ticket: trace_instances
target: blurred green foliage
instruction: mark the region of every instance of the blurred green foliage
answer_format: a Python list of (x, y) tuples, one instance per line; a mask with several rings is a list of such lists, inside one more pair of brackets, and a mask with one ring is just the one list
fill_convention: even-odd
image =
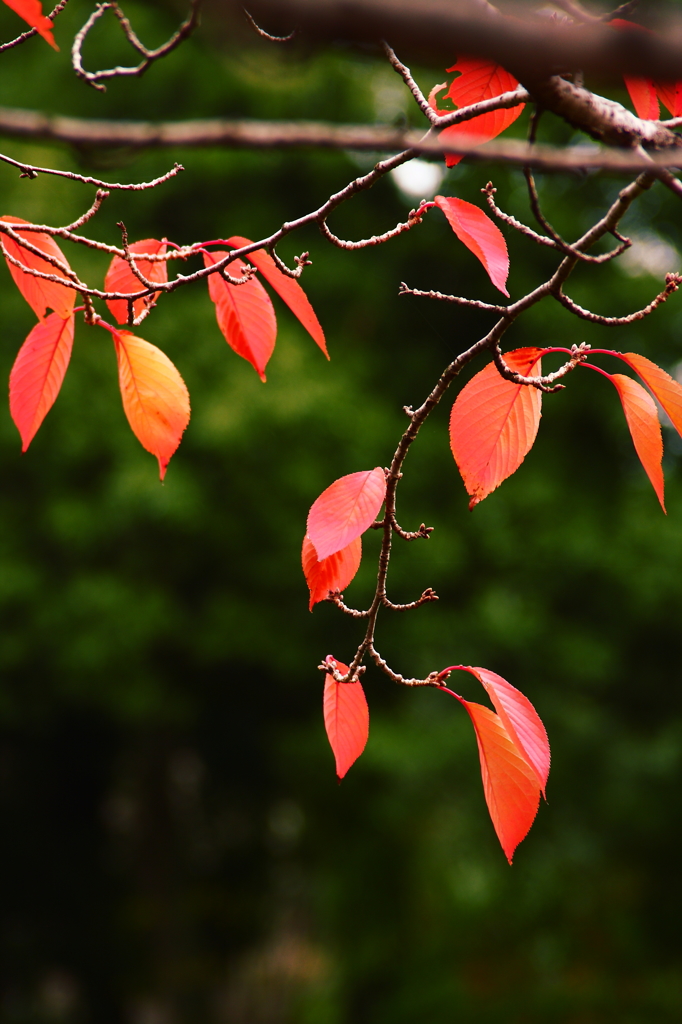
[[(633, 451), (615, 392), (598, 376), (577, 371), (560, 394), (547, 396), (539, 440), (517, 474), (471, 514), (446, 441), (450, 395), (410, 452), (398, 502), (403, 526), (434, 525), (431, 542), (395, 547), (390, 594), (401, 602), (434, 585), (441, 602), (380, 623), (379, 650), (404, 674), (421, 674), (457, 660), (498, 670), (532, 699), (548, 727), (555, 759), (546, 804), (509, 870), (486, 814), (472, 729), (460, 709), (436, 693), (396, 690), (370, 668), (365, 679), (373, 722), (367, 751), (338, 788), (321, 721), (320, 657), (352, 655), (359, 627), (325, 603), (310, 616), (298, 559), (307, 508), (321, 490), (341, 474), (388, 463), (405, 423), (401, 406), (420, 402), (446, 363), (492, 324), (487, 314), (397, 296), (398, 282), (497, 300), (483, 270), (433, 210), (420, 228), (379, 249), (342, 253), (306, 231), (283, 243), (283, 256), (311, 249), (304, 285), (329, 335), (330, 365), (276, 298), (280, 334), (266, 385), (224, 345), (204, 287), (188, 287), (164, 299), (138, 333), (167, 352), (189, 383), (194, 416), (163, 484), (123, 418), (109, 336), (81, 324), (63, 392), (25, 457), (7, 411), (0, 419), (0, 610), (0, 781), (1, 845), (0, 1018), (3, 1023), (258, 1024), (446, 1024), (646, 1024), (678, 1021), (682, 1012), (678, 804), (682, 747), (679, 620), (682, 595), (682, 446), (666, 429), (668, 517), (664, 518)], [(3, 56), (4, 104), (92, 117), (299, 117), (364, 122), (387, 115), (413, 118), (404, 93), (374, 51), (280, 48), (214, 21), (140, 81), (115, 81), (100, 95), (73, 78), (67, 48), (91, 5), (73, 0), (56, 27), (60, 55), (38, 39)], [(134, 238), (167, 236), (179, 243), (240, 233), (255, 239), (317, 204), (369, 163), (366, 155), (301, 152), (80, 152), (7, 140), (4, 152), (39, 164), (93, 171), (113, 180), (148, 180), (179, 159), (187, 171), (152, 193), (112, 195), (91, 228), (97, 238), (116, 243), (121, 218)], [(680, 299), (674, 296), (653, 318), (616, 331), (579, 321), (553, 303), (536, 306), (508, 332), (508, 346), (579, 343), (642, 352), (669, 369), (682, 360)], [(622, 184), (613, 178), (575, 174), (540, 181), (547, 212), (560, 231), (574, 238), (600, 214)], [(568, 291), (587, 307), (614, 315), (645, 304), (660, 286), (644, 267), (579, 267)], [(3, 212), (65, 224), (89, 206), (92, 190), (56, 179), (23, 180), (3, 166)], [(333, 230), (360, 238), (402, 220), (413, 201), (387, 180), (334, 214)], [(529, 220), (521, 172), (465, 164), (449, 172), (440, 190), (475, 202), (492, 173), (503, 209)], [(623, 229), (682, 248), (676, 199), (659, 188), (642, 197)], [(34, 318), (3, 270), (1, 371), (6, 375)], [(550, 274), (557, 258), (506, 231), (512, 263), (510, 290), (515, 298)], [(155, 45), (175, 28), (179, 6), (149, 0), (125, 7), (142, 38)], [(86, 46), (87, 67), (130, 59), (106, 17)], [(372, 533), (348, 600), (360, 607), (370, 594), (379, 538)], [(107, 262), (65, 243), (68, 258), (92, 282), (101, 281)], [(545, 124), (545, 139), (571, 141), (565, 126)], [(15, 34), (16, 17), (2, 8), (1, 38)], [(426, 88), (444, 77), (440, 68), (420, 69)], [(462, 679), (460, 692), (480, 701), (474, 680)]]

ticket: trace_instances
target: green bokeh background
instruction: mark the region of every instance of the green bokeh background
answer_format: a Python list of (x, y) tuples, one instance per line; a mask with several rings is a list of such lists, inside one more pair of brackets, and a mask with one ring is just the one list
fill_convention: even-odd
[[(278, 341), (265, 384), (224, 343), (203, 285), (165, 297), (138, 333), (164, 350), (181, 370), (193, 399), (193, 418), (163, 484), (121, 412), (113, 348), (105, 332), (79, 324), (71, 367), (56, 405), (25, 456), (7, 411), (0, 418), (0, 671), (0, 878), (0, 1018), (4, 1024), (114, 1024), (450, 1024), (644, 1024), (679, 1021), (682, 1010), (680, 930), (679, 803), (682, 718), (679, 623), (682, 599), (682, 443), (665, 429), (668, 513), (664, 518), (632, 448), (615, 391), (600, 377), (580, 371), (546, 401), (538, 441), (519, 472), (471, 514), (447, 442), (448, 395), (410, 453), (398, 501), (403, 526), (434, 525), (430, 542), (395, 547), (390, 594), (403, 602), (434, 586), (441, 602), (380, 623), (378, 647), (396, 669), (414, 676), (453, 662), (485, 665), (507, 677), (533, 700), (547, 726), (554, 753), (548, 800), (509, 869), (486, 814), (473, 732), (461, 709), (436, 692), (395, 689), (370, 668), (365, 678), (373, 725), (365, 753), (339, 788), (322, 726), (320, 657), (352, 657), (359, 626), (325, 603), (310, 615), (298, 558), (307, 508), (333, 478), (388, 462), (405, 423), (402, 405), (420, 403), (447, 362), (492, 325), (488, 315), (396, 295), (399, 282), (497, 301), (482, 268), (434, 210), (420, 228), (379, 249), (343, 253), (305, 230), (281, 245), (284, 257), (310, 249), (304, 284), (326, 330), (332, 359), (329, 365), (277, 297)], [(91, 117), (167, 118), (234, 116), (358, 121), (413, 118), (400, 84), (372, 50), (278, 48), (214, 17), (184, 46), (139, 81), (115, 81), (103, 95), (74, 79), (67, 50), (91, 5), (73, 0), (57, 25), (58, 55), (38, 39), (4, 55), (2, 104)], [(366, 155), (310, 152), (82, 152), (7, 140), (3, 151), (18, 158), (130, 182), (150, 179), (180, 159), (186, 172), (152, 193), (112, 195), (91, 228), (95, 238), (116, 243), (121, 218), (134, 238), (167, 236), (179, 243), (240, 233), (256, 239), (313, 207), (370, 163)], [(642, 352), (670, 370), (682, 360), (680, 299), (674, 296), (653, 318), (616, 330), (580, 322), (553, 303), (538, 304), (508, 332), (508, 347), (578, 343)], [(0, 169), (4, 212), (65, 224), (89, 206), (93, 189), (47, 177), (28, 182), (7, 166)], [(542, 197), (559, 230), (574, 238), (612, 201), (622, 181), (577, 174), (542, 179)], [(569, 290), (582, 304), (607, 314), (623, 314), (651, 300), (662, 279), (609, 266), (579, 268)], [(334, 214), (332, 229), (359, 238), (402, 221), (413, 203), (388, 179)], [(479, 189), (493, 175), (503, 209), (529, 220), (521, 172), (466, 164), (449, 172), (440, 190), (482, 205)], [(678, 201), (656, 187), (628, 215), (623, 228), (682, 246)], [(6, 376), (34, 317), (3, 270), (0, 282), (1, 372)], [(511, 256), (510, 292), (517, 297), (550, 274), (557, 257), (505, 229)], [(183, 10), (150, 0), (125, 7), (142, 38), (155, 45), (171, 32)], [(85, 49), (88, 67), (128, 61), (129, 55), (105, 17)], [(369, 600), (379, 537), (369, 534), (362, 568), (347, 597), (358, 607)], [(65, 243), (67, 257), (90, 282), (102, 281), (107, 261)], [(2, 8), (1, 38), (14, 35), (19, 21)], [(426, 89), (445, 76), (436, 66), (418, 70)], [(569, 130), (546, 124), (544, 139), (567, 142)], [(481, 700), (475, 680), (461, 679), (460, 693)]]

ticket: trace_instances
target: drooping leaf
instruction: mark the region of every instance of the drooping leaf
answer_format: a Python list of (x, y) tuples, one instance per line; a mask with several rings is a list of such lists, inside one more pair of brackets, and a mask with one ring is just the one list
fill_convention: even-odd
[[(209, 294), (216, 307), (217, 322), (227, 342), (235, 352), (250, 362), (262, 380), (266, 381), (265, 368), (274, 348), (277, 328), (274, 310), (270, 299), (260, 282), (252, 278), (244, 284), (232, 285), (216, 273), (208, 277)], [(214, 265), (230, 254), (222, 251), (204, 253), (205, 267)], [(228, 270), (232, 277), (239, 278), (245, 264), (237, 259), (229, 265)]]
[[(105, 277), (105, 291), (133, 294), (142, 290), (144, 286), (134, 274), (128, 262), (118, 256), (114, 256)], [(143, 260), (136, 260), (136, 266), (146, 279), (155, 283), (165, 283), (168, 279), (166, 262)], [(129, 247), (132, 254), (143, 253), (151, 255), (163, 255), (167, 250), (166, 240), (147, 239), (133, 243)], [(107, 300), (107, 305), (118, 324), (126, 324), (128, 320), (128, 301), (121, 300)], [(134, 316), (138, 317), (146, 307), (154, 304), (160, 293), (157, 292), (150, 296), (134, 300), (133, 305)]]
[(338, 479), (323, 492), (312, 505), (307, 519), (307, 534), (316, 552), (318, 559), (322, 561), (345, 548), (369, 528), (374, 521), (384, 501), (386, 486), (384, 470), (378, 467), (373, 470), (353, 473)]
[(478, 207), (465, 201), (453, 197), (435, 196), (435, 203), (444, 213), (452, 229), (459, 239), (482, 263), (492, 282), (505, 296), (509, 296), (506, 285), (509, 268), (509, 259), (505, 239), (497, 225)]
[(183, 379), (170, 359), (158, 348), (126, 331), (113, 333), (119, 372), (119, 380), (125, 414), (133, 431), (143, 447), (157, 457), (159, 463), (160, 479), (163, 480), (169, 460), (177, 449), (190, 417), (189, 395)]
[(303, 540), (302, 555), (302, 564), (304, 573), (310, 592), (309, 610), (312, 611), (314, 604), (326, 599), (330, 591), (343, 591), (351, 582), (359, 569), (362, 553), (361, 537), (356, 537), (348, 546), (320, 561), (310, 538), (306, 535)]
[(536, 772), (527, 762), (522, 752), (506, 730), (500, 716), (485, 706), (458, 698), (469, 714), (476, 733), (485, 798), (494, 827), (504, 852), (510, 864), (515, 850), (528, 833), (538, 811), (540, 792)]
[(636, 372), (651, 391), (666, 413), (677, 431), (682, 437), (682, 386), (665, 371), (647, 358), (636, 353), (622, 353), (614, 352), (610, 353), (617, 356), (627, 363)]
[[(312, 306), (303, 289), (296, 279), (289, 277), (280, 270), (271, 255), (265, 250), (261, 249), (248, 254), (248, 261), (253, 264), (288, 306), (325, 355), (329, 359), (324, 333)], [(249, 239), (239, 236), (233, 236), (227, 241), (238, 248), (252, 243)]]
[[(459, 108), (517, 89), (519, 83), (511, 74), (493, 61), (472, 57), (459, 57), (456, 64), (447, 70), (462, 72), (452, 83), (446, 95)], [(441, 132), (440, 139), (453, 141), (462, 136), (476, 137), (482, 144), (495, 138), (518, 118), (522, 113), (525, 103), (511, 108), (497, 110), (447, 128)], [(462, 157), (454, 154), (446, 154), (446, 165), (450, 167), (458, 164)]]
[(632, 76), (624, 76), (625, 84), (638, 117), (645, 119), (657, 120), (660, 114), (658, 98), (654, 82), (650, 79)]
[[(341, 780), (363, 751), (367, 742), (369, 730), (369, 712), (363, 689), (359, 681), (339, 683), (327, 672), (325, 679), (323, 709), (326, 732), (335, 757), (337, 778)], [(348, 667), (328, 655), (326, 662), (345, 676), (348, 672)]]
[(55, 50), (59, 50), (53, 35), (53, 23), (44, 15), (40, 0), (2, 0), (5, 4), (23, 19), (30, 27), (35, 28), (38, 32)]
[(495, 673), (483, 668), (459, 665), (454, 668), (466, 671), (475, 676), (485, 688), (507, 732), (524, 756), (529, 766), (535, 770), (539, 787), (544, 795), (550, 768), (550, 751), (548, 737), (543, 724), (531, 702), (521, 692)]
[(626, 419), (637, 454), (650, 480), (664, 512), (664, 480), (662, 468), (663, 444), (657, 410), (654, 401), (645, 389), (631, 378), (620, 374), (610, 374), (609, 377), (619, 393)]
[[(71, 315), (74, 306), (76, 292), (70, 287), (36, 277), (22, 270), (7, 259), (8, 268), (15, 283), (38, 318), (42, 320), (48, 307), (65, 319)], [(9, 254), (27, 267), (68, 280), (66, 274), (57, 267), (26, 249), (7, 235), (2, 234), (2, 243)], [(17, 232), (38, 249), (68, 265), (64, 255), (52, 236), (39, 232)], [(9, 215), (5, 215), (0, 219), (13, 225), (28, 223), (23, 219)]]
[[(470, 509), (486, 497), (519, 467), (530, 450), (537, 434), (541, 412), (541, 392), (535, 387), (512, 383), (500, 375), (495, 365), (491, 363), (471, 379), (462, 390), (455, 401), (450, 418), (450, 440), (452, 452), (471, 500), (469, 504)], [(526, 376), (541, 375), (540, 348), (524, 348), (505, 353), (504, 357), (508, 366)]]
[(22, 438), (22, 451), (26, 451), (47, 413), (54, 403), (61, 387), (70, 359), (74, 336), (74, 315), (64, 319), (56, 313), (52, 313), (34, 327), (21, 347), (11, 371), (9, 384), (11, 416)]

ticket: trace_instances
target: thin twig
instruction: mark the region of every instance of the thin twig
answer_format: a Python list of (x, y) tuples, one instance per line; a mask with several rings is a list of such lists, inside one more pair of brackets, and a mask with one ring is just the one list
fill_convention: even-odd
[(662, 304), (666, 302), (670, 295), (678, 290), (682, 281), (682, 275), (671, 273), (666, 276), (666, 288), (654, 298), (646, 307), (627, 315), (620, 317), (610, 317), (597, 314), (585, 309), (564, 293), (562, 289), (552, 292), (554, 298), (570, 311), (582, 319), (605, 326), (624, 326), (640, 320), (649, 315)]
[(257, 23), (249, 11), (244, 8), (244, 14), (258, 35), (272, 42), (284, 43), (293, 39), (297, 33), (293, 29), (287, 36), (278, 36), (272, 35), (261, 28)]
[(505, 306), (492, 304), (477, 300), (446, 294), (433, 290), (428, 291), (410, 288), (405, 282), (400, 282), (398, 295), (410, 295), (454, 303), (458, 305), (494, 312), (500, 315), (505, 315), (507, 308)]
[[(12, 40), (0, 45), (0, 54), (17, 46), (22, 44), (39, 33), (36, 28), (30, 28)], [(46, 17), (53, 21), (64, 9), (67, 6), (68, 0), (61, 0)]]
[[(181, 44), (191, 33), (198, 23), (199, 11), (201, 0), (190, 0), (190, 12), (187, 18), (168, 41), (155, 49), (149, 49), (139, 40), (130, 23), (116, 1), (99, 4), (76, 35), (72, 47), (72, 64), (76, 75), (99, 91), (106, 91), (106, 86), (101, 84), (101, 80), (117, 77), (140, 77), (155, 61), (166, 56)], [(84, 69), (82, 61), (82, 49), (84, 41), (95, 24), (108, 9), (116, 16), (129, 43), (144, 58), (138, 65), (129, 67), (119, 66), (95, 72), (90, 72)]]

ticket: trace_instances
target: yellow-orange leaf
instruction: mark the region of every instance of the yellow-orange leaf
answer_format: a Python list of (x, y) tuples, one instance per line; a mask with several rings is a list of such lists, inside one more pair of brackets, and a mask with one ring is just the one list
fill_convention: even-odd
[(126, 331), (113, 333), (119, 371), (119, 380), (125, 414), (133, 431), (143, 447), (157, 457), (162, 481), (169, 461), (176, 450), (190, 418), (189, 394), (184, 382), (175, 366), (160, 349)]

